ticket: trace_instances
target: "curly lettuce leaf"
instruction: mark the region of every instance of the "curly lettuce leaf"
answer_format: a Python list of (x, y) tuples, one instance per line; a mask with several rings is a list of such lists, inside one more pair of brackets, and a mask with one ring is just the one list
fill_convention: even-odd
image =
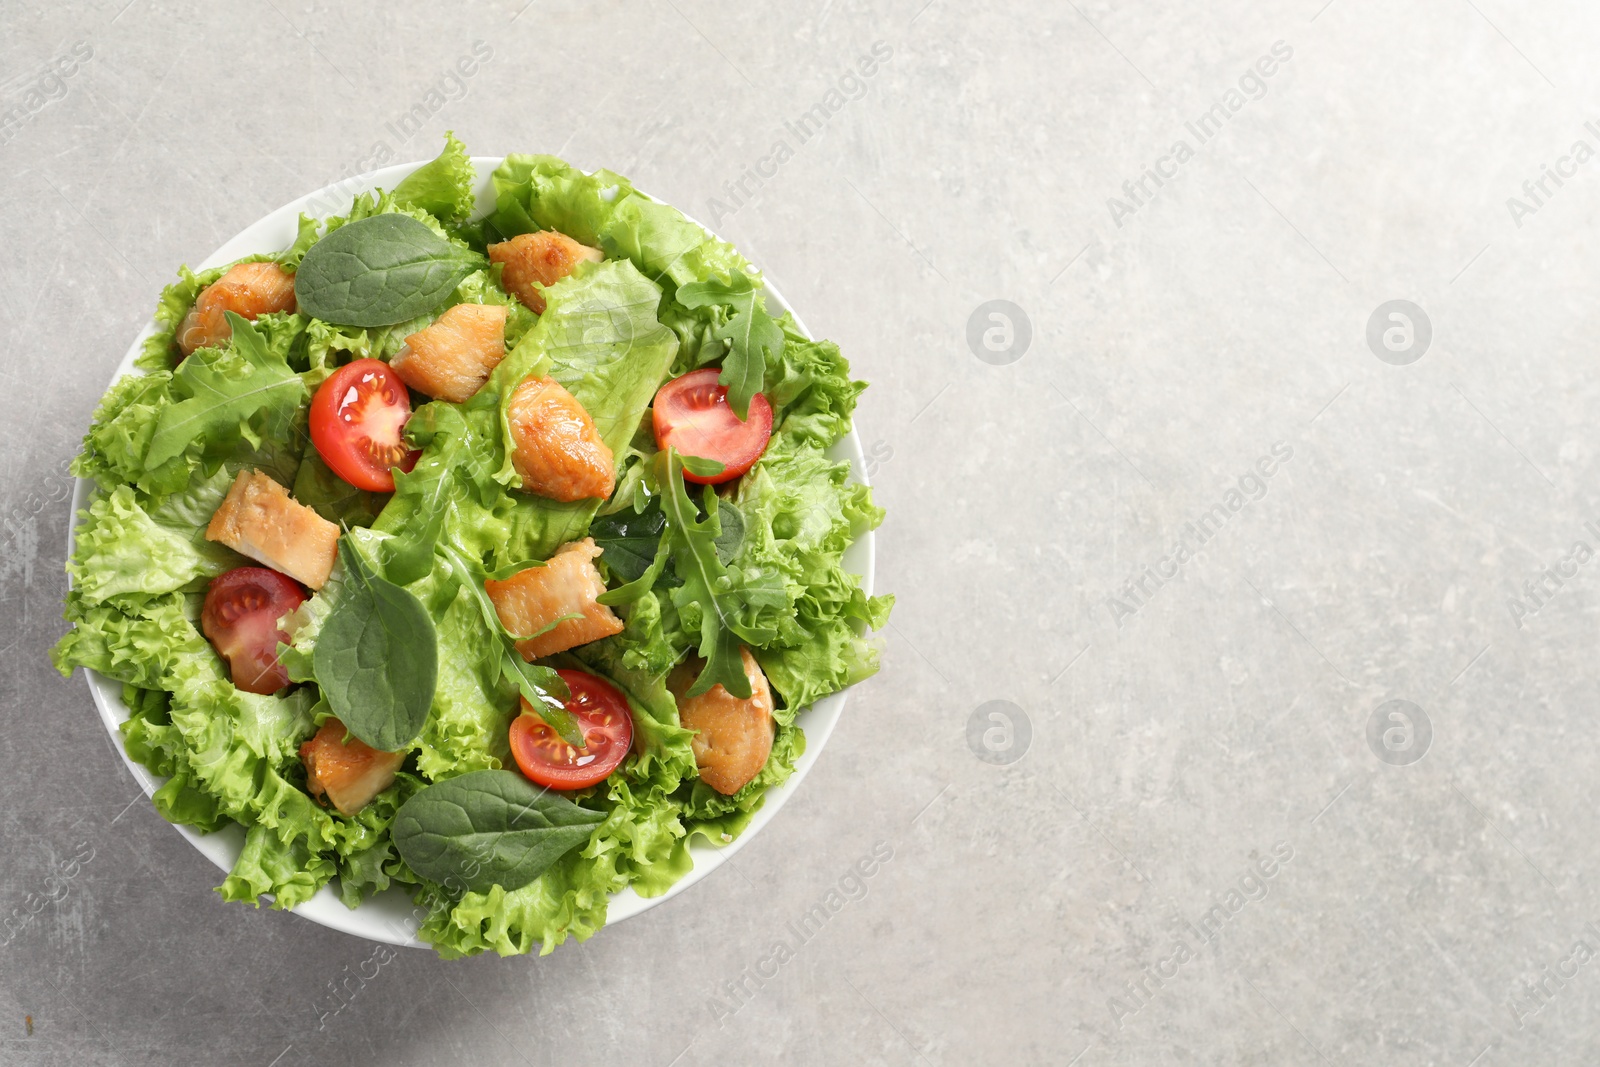
[[(108, 492), (121, 484), (139, 482), (147, 476), (144, 459), (162, 411), (172, 403), (171, 374), (165, 370), (146, 374), (128, 374), (118, 379), (98, 404), (79, 453), (72, 462), (71, 471), (75, 476), (93, 479), (102, 490)], [(170, 466), (181, 471), (183, 480), (187, 481), (188, 467), (175, 460)]]
[(125, 485), (95, 500), (80, 517), (74, 553), (66, 567), (84, 604), (98, 604), (112, 597), (130, 594), (157, 595), (199, 587), (206, 580), (244, 562), (240, 556), (225, 547), (196, 536), (193, 528), (159, 525), (136, 500), (133, 490)]
[(652, 792), (636, 793), (624, 777), (609, 779), (605, 801), (611, 805), (604, 821), (593, 831), (589, 844), (563, 858), (532, 882), (509, 893), (497, 885), (485, 893), (468, 892), (452, 903), (433, 889), (418, 895), (434, 906), (421, 927), (420, 936), (448, 960), (492, 950), (503, 956), (528, 953), (536, 943), (546, 955), (569, 936), (584, 942), (604, 924), (610, 895), (631, 883), (645, 895), (658, 895), (690, 870), (686, 829), (679, 818), (679, 807)]
[(850, 379), (849, 366), (834, 342), (811, 340), (797, 330), (792, 315), (786, 314), (777, 322), (786, 339), (775, 360), (767, 362), (764, 391), (774, 409), (774, 440), (779, 448), (806, 442), (826, 449), (849, 432), (858, 397), (867, 383)]
[(657, 202), (638, 192), (626, 178), (604, 169), (587, 175), (552, 155), (510, 155), (493, 174), (497, 205), (489, 220), (496, 230), (507, 237), (543, 229), (554, 229), (586, 244), (602, 248), (609, 259), (627, 258), (641, 271), (668, 287), (711, 278), (725, 281), (748, 270), (748, 262), (730, 245), (715, 238), (676, 209)]
[(459, 222), (471, 214), (474, 204), (475, 171), (464, 146), (451, 131), (446, 131), (446, 146), (435, 159), (414, 171), (399, 183), (393, 191), (394, 200), (400, 204), (418, 208), (431, 214), (443, 222)]
[(224, 677), (221, 662), (190, 620), (181, 593), (140, 599), (133, 606), (119, 600), (96, 604), (88, 602), (76, 588), (68, 593), (64, 617), (73, 625), (51, 650), (51, 661), (65, 678), (76, 667), (91, 669), (110, 678), (147, 689), (172, 690), (177, 669), (207, 670), (215, 677)]
[(817, 446), (803, 443), (791, 449), (772, 450), (742, 479), (733, 503), (745, 520), (745, 537), (729, 569), (781, 576), (784, 597), (765, 604), (761, 619), (776, 631), (776, 638), (752, 650), (775, 689), (784, 697), (788, 715), (818, 698), (874, 674), (879, 652), (862, 632), (884, 626), (893, 598), (865, 596), (858, 577), (844, 569), (841, 557), (852, 541), (881, 522), (884, 513), (872, 503), (868, 487), (849, 481), (849, 465), (829, 460)]

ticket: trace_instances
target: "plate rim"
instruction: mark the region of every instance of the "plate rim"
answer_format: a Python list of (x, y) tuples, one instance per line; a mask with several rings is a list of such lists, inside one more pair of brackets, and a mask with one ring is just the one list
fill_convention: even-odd
[[(764, 793), (763, 802), (741, 834), (729, 843), (713, 847), (699, 834), (690, 843), (691, 869), (661, 895), (641, 898), (630, 884), (609, 897), (603, 929), (632, 918), (678, 895), (716, 871), (775, 818), (813, 768), (841, 718), (850, 687), (819, 700), (798, 714), (796, 721), (805, 731), (806, 747), (788, 780)], [(305, 902), (285, 910), (330, 929), (390, 945), (432, 950), (434, 946), (417, 938), (418, 919), (408, 891), (395, 886), (370, 896), (355, 909), (346, 908), (329, 881)], [(398, 181), (432, 160), (394, 164), (338, 180), (292, 200), (242, 228), (192, 268), (197, 272), (269, 249), (238, 250), (240, 246), (264, 241), (263, 233), (297, 223), (302, 208), (319, 208), (318, 219), (346, 210), (353, 197), (380, 187), (391, 190)], [(166, 780), (153, 774), (130, 757), (118, 727), (131, 715), (121, 698), (122, 683), (82, 667), (93, 702), (117, 752), (148, 800)], [(230, 871), (243, 845), (243, 827), (230, 820), (229, 826), (208, 835), (182, 824), (168, 824), (224, 873)], [(870, 596), (874, 588), (875, 530), (865, 530), (845, 552), (853, 573), (858, 573), (863, 591)], [(853, 420), (850, 431), (829, 449), (830, 458), (850, 463), (853, 480), (870, 487), (857, 428)], [(76, 531), (96, 487), (90, 479), (75, 478), (66, 537), (66, 560), (71, 561), (76, 547)], [(153, 315), (144, 324), (117, 365), (101, 397), (126, 374), (137, 372), (134, 364), (146, 340), (158, 331)], [(487, 189), (492, 197), (491, 173), (506, 156), (473, 156), (477, 215)], [(783, 310), (792, 314), (799, 333), (815, 339), (791, 304), (763, 270), (764, 291)], [(684, 216), (716, 240), (722, 237), (685, 212)], [(659, 203), (666, 203), (635, 187), (635, 191)]]

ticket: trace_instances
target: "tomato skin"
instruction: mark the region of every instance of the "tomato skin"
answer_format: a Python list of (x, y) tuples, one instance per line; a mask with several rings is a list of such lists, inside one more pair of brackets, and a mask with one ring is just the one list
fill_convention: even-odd
[(277, 659), (277, 643), (290, 643), (288, 635), (278, 627), (277, 621), (308, 599), (305, 590), (298, 583), (279, 572), (265, 567), (245, 566), (226, 572), (210, 582), (201, 614), (201, 630), (227, 664), (234, 684), (240, 690), (263, 695), (274, 693), (289, 683), (287, 671)]
[(626, 697), (612, 683), (586, 672), (564, 669), (556, 671), (572, 691), (565, 708), (574, 716), (587, 744), (581, 752), (566, 744), (523, 698), (521, 704), (523, 711), (511, 724), (509, 739), (515, 761), (523, 774), (536, 784), (555, 790), (580, 790), (603, 781), (618, 766), (631, 748), (634, 729)]
[(747, 471), (762, 455), (772, 434), (773, 414), (770, 403), (763, 393), (753, 395), (746, 420), (740, 421), (727, 400), (727, 388), (716, 382), (720, 372), (715, 368), (701, 368), (662, 385), (654, 400), (652, 418), (655, 439), (660, 449), (675, 448), (680, 455), (695, 456), (723, 463), (723, 471), (713, 476), (698, 476), (684, 470), (685, 480), (698, 484), (719, 484), (733, 480)]
[(412, 410), (406, 386), (387, 364), (377, 359), (358, 359), (337, 370), (317, 390), (310, 408), (310, 434), (318, 453), (337, 476), (358, 489), (379, 492), (394, 492), (393, 467), (411, 471), (421, 452), (407, 448), (401, 435)]

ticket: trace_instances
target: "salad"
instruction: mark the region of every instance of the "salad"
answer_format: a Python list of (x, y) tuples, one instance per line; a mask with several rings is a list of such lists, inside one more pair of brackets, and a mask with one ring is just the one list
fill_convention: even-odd
[(731, 842), (805, 750), (799, 710), (873, 673), (892, 598), (866, 596), (842, 553), (883, 514), (826, 450), (848, 432), (860, 390), (837, 347), (768, 312), (759, 274), (729, 245), (607, 170), (588, 175), (551, 156), (511, 155), (493, 172), (494, 208), (477, 218), (472, 161), (450, 134), (443, 152), (393, 188), (358, 196), (344, 217), (302, 218), (289, 248), (180, 277), (164, 291), (138, 365), (101, 400), (73, 471), (96, 486), (77, 528), (64, 616), (72, 626), (51, 652), (61, 673), (83, 666), (123, 683), (125, 751), (165, 782), (152, 798), (162, 817), (205, 833), (238, 823), (245, 845), (218, 891), (225, 899), (290, 909), (332, 882), (347, 907), (394, 886), (410, 894), (421, 937), (445, 957), (522, 953), (593, 935), (620, 888), (659, 896), (691, 869), (690, 841)]

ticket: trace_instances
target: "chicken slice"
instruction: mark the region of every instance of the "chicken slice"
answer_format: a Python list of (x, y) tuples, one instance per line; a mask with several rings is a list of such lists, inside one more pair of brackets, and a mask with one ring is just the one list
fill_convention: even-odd
[(525, 490), (562, 502), (608, 497), (613, 489), (613, 453), (600, 437), (591, 417), (576, 398), (553, 378), (529, 376), (516, 388), (507, 406), (507, 416), (514, 441), (512, 460)]
[(346, 743), (346, 728), (338, 718), (329, 718), (312, 738), (301, 746), (300, 755), (307, 771), (307, 789), (314, 797), (326, 799), (340, 813), (353, 816), (394, 781), (405, 758), (404, 752), (386, 752), (374, 749), (352, 736)]
[(206, 537), (287, 575), (313, 589), (320, 589), (326, 582), (336, 559), (339, 527), (310, 508), (292, 500), (286, 489), (264, 473), (241, 469), (227, 495), (207, 525)]
[(530, 661), (622, 632), (624, 624), (609, 607), (595, 602), (606, 587), (592, 561), (601, 553), (592, 538), (586, 538), (563, 545), (544, 565), (527, 568), (502, 581), (487, 580), (484, 585), (503, 625), (514, 635), (535, 634), (566, 614), (579, 616), (558, 623), (546, 633), (516, 641), (517, 650)]
[(547, 306), (541, 290), (570, 275), (580, 262), (602, 262), (604, 253), (553, 230), (518, 235), (507, 241), (489, 246), (488, 252), (491, 262), (503, 264), (501, 279), (503, 287), (536, 313), (542, 314)]
[(475, 394), (505, 355), (504, 329), (509, 309), (502, 305), (464, 303), (448, 308), (433, 324), (407, 337), (401, 351), (390, 360), (390, 366), (408, 386), (429, 396), (455, 403), (463, 403)]
[(742, 664), (753, 691), (748, 699), (735, 698), (720, 683), (699, 696), (684, 698), (704, 664), (696, 658), (678, 666), (669, 677), (668, 685), (677, 700), (681, 726), (696, 732), (691, 744), (702, 781), (719, 793), (731, 796), (751, 781), (765, 765), (774, 739), (773, 700), (766, 677), (747, 648), (741, 647)]
[(176, 333), (179, 350), (186, 356), (201, 347), (216, 347), (226, 342), (232, 334), (224, 312), (231, 311), (251, 321), (263, 314), (295, 310), (294, 275), (275, 263), (266, 262), (237, 263), (214, 283), (202, 290)]

